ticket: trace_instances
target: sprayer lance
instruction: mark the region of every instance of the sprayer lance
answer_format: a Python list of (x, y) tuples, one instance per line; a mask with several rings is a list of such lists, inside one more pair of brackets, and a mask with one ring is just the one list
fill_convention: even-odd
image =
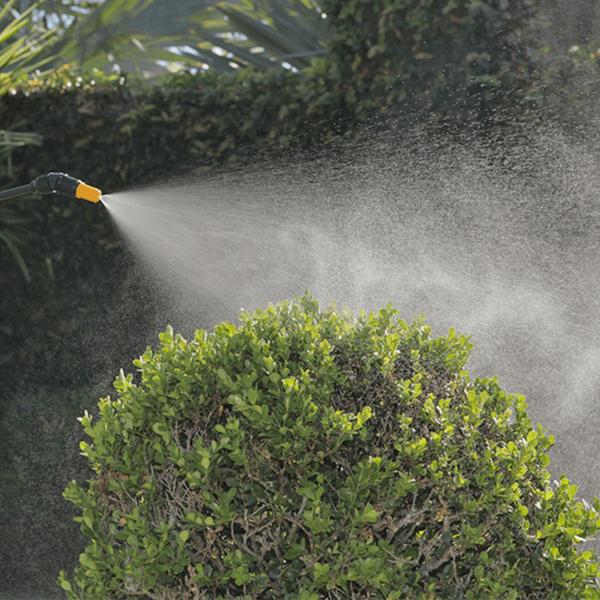
[(96, 203), (100, 201), (103, 193), (98, 189), (87, 184), (64, 173), (58, 173), (52, 172), (45, 175), (39, 176), (29, 184), (20, 186), (6, 190), (0, 191), (0, 201), (16, 198), (29, 195), (33, 193), (46, 194), (50, 194), (57, 193), (88, 201), (89, 202)]

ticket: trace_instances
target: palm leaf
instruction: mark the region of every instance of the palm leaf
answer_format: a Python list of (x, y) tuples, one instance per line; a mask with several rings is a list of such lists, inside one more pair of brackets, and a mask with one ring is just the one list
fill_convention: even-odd
[(32, 22), (33, 13), (40, 3), (33, 4), (26, 10), (19, 14), (13, 16), (15, 0), (9, 0), (0, 10), (0, 94), (5, 93), (18, 82), (27, 78), (29, 74), (42, 67), (49, 62), (49, 52), (45, 58), (41, 58), (41, 53), (51, 47), (52, 43), (56, 37), (56, 32), (35, 27)]
[(277, 62), (272, 59), (251, 52), (251, 50), (237, 44), (226, 41), (226, 39), (217, 35), (209, 30), (198, 27), (193, 31), (197, 31), (202, 40), (204, 40), (209, 49), (208, 51), (214, 54), (209, 48), (221, 48), (227, 51), (231, 56), (230, 60), (232, 60), (243, 65), (250, 65), (259, 69), (267, 69), (279, 66)]
[(299, 69), (308, 66), (314, 56), (324, 53), (324, 41), (328, 33), (328, 25), (321, 16), (319, 7), (311, 0), (240, 0), (228, 2), (213, 0), (179, 0), (175, 3), (171, 0), (106, 0), (103, 5), (82, 18), (62, 36), (57, 47), (58, 61), (79, 63), (83, 68), (92, 67), (100, 68), (108, 62), (139, 71), (146, 69), (155, 70), (157, 63), (181, 62), (189, 67), (208, 66), (220, 71), (231, 71), (240, 66), (251, 66), (261, 69), (268, 69), (286, 62)]
[(83, 67), (107, 62), (107, 54), (113, 54), (117, 63), (124, 54), (132, 56), (131, 40), (136, 37), (148, 50), (148, 54), (159, 46), (164, 50), (169, 42), (185, 34), (191, 17), (212, 4), (215, 0), (178, 0), (175, 7), (172, 0), (107, 0), (102, 5), (81, 19), (63, 35), (57, 46), (59, 58), (63, 62), (76, 61)]
[(308, 66), (314, 56), (325, 53), (324, 42), (327, 36), (327, 25), (314, 6), (310, 12), (302, 2), (290, 2), (283, 0), (263, 0), (257, 2), (258, 12), (250, 10), (255, 4), (241, 3), (239, 7), (234, 7), (229, 3), (221, 3), (216, 9), (227, 18), (220, 26), (220, 35), (233, 31), (242, 34), (248, 41), (244, 43), (237, 43), (237, 47), (261, 46), (264, 50), (264, 54), (279, 64), (286, 62), (299, 69)]
[(9, 231), (4, 231), (0, 230), (0, 241), (3, 241), (17, 264), (24, 278), (29, 282), (31, 281), (31, 276), (28, 267), (18, 246), (19, 242), (17, 237)]

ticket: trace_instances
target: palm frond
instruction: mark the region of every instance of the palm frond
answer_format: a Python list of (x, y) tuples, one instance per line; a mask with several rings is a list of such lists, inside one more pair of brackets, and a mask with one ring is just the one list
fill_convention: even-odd
[(9, 230), (0, 229), (0, 241), (4, 242), (5, 245), (13, 257), (26, 281), (31, 282), (31, 275), (19, 246), (20, 241), (18, 236)]
[(83, 68), (104, 66), (108, 63), (140, 71), (155, 70), (156, 64), (181, 63), (190, 68), (211, 68), (225, 72), (246, 66), (262, 69), (285, 66), (301, 69), (309, 65), (313, 57), (325, 53), (325, 42), (329, 33), (328, 24), (314, 0), (241, 0), (225, 2), (214, 0), (135, 0), (106, 0), (102, 5), (82, 18), (62, 35), (57, 45), (58, 61), (79, 63)]
[(13, 132), (2, 130), (0, 130), (0, 158), (6, 158), (6, 168), (8, 177), (12, 178), (13, 174), (12, 169), (12, 152), (15, 148), (30, 145), (41, 146), (42, 142), (42, 138), (39, 134), (24, 132)]
[[(50, 61), (50, 53), (46, 52), (56, 38), (56, 32), (38, 28), (33, 22), (34, 11), (40, 6), (39, 2), (31, 5), (22, 12), (15, 11), (16, 0), (8, 0), (0, 10), (0, 95), (4, 94), (19, 82), (24, 80), (33, 72), (41, 68)], [(42, 57), (44, 51), (46, 56)]]

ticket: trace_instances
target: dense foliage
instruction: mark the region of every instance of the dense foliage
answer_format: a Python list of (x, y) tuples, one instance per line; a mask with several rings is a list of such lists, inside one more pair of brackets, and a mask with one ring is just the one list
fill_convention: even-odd
[(524, 398), (504, 392), (494, 379), (471, 379), (464, 369), (471, 345), (451, 330), (446, 337), (434, 338), (424, 322), (404, 323), (390, 307), (355, 319), (332, 309), (321, 311), (314, 300), (307, 298), (242, 316), (240, 327), (224, 322), (211, 333), (200, 330), (190, 342), (166, 330), (156, 351), (149, 348), (136, 362), (137, 375), (121, 375), (115, 383), (116, 397), (101, 399), (97, 421), (88, 413), (80, 420), (90, 440), (80, 445), (96, 474), (84, 489), (73, 481), (64, 493), (83, 513), (77, 519), (90, 541), (72, 578), (60, 577), (69, 598), (290, 598), (317, 600), (321, 598), (599, 598), (597, 557), (590, 551), (578, 551), (577, 545), (600, 530), (600, 500), (591, 507), (574, 499), (575, 487), (564, 478), (552, 485), (547, 469), (552, 438), (530, 424)]
[(531, 92), (535, 79), (536, 55), (541, 50), (537, 33), (541, 4), (540, 0), (432, 0), (425, 2), (412, 2), (404, 0), (326, 0), (323, 7), (336, 25), (336, 35), (331, 45), (333, 63), (338, 70), (338, 79), (355, 95), (357, 101), (374, 100), (394, 108), (415, 104), (432, 111), (455, 112), (459, 116), (484, 118), (502, 105), (514, 105), (526, 99)]
[(328, 94), (326, 82), (316, 74), (308, 79), (285, 71), (263, 72), (244, 71), (232, 78), (211, 73), (196, 77), (192, 75), (173, 76), (163, 81), (161, 86), (149, 86), (139, 83), (127, 84), (123, 78), (104, 85), (49, 89), (5, 97), (0, 107), (0, 123), (31, 129), (42, 135), (46, 143), (41, 149), (23, 150), (18, 157), (19, 178), (27, 179), (54, 166), (58, 160), (64, 169), (96, 181), (107, 189), (131, 185), (193, 165), (220, 163), (236, 152), (243, 155), (260, 140), (262, 149), (270, 146), (279, 148), (310, 141), (321, 141), (331, 127), (328, 123), (344, 101), (333, 94)]

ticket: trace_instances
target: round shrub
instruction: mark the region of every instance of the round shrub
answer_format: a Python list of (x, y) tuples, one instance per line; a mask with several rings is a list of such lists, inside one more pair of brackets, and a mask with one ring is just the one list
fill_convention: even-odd
[(391, 307), (357, 317), (331, 309), (321, 310), (313, 298), (307, 297), (241, 316), (240, 326), (223, 322), (211, 333), (199, 330), (189, 342), (169, 329), (160, 335), (160, 346), (136, 359), (137, 375), (120, 375), (115, 383), (117, 397), (101, 399), (97, 419), (87, 413), (80, 420), (91, 441), (80, 444), (96, 475), (84, 488), (72, 481), (64, 495), (81, 510), (81, 530), (90, 540), (71, 578), (61, 573), (59, 581), (69, 598), (225, 599), (244, 598), (315, 600), (322, 598), (461, 598), (544, 599), (599, 598), (598, 563), (592, 551), (578, 551), (578, 544), (600, 530), (600, 499), (592, 506), (575, 498), (576, 488), (565, 478), (552, 483), (547, 469), (552, 438), (530, 424), (524, 397), (503, 392), (495, 379), (471, 379), (464, 369), (470, 350), (468, 339), (453, 332), (436, 339), (422, 321), (407, 325)]

